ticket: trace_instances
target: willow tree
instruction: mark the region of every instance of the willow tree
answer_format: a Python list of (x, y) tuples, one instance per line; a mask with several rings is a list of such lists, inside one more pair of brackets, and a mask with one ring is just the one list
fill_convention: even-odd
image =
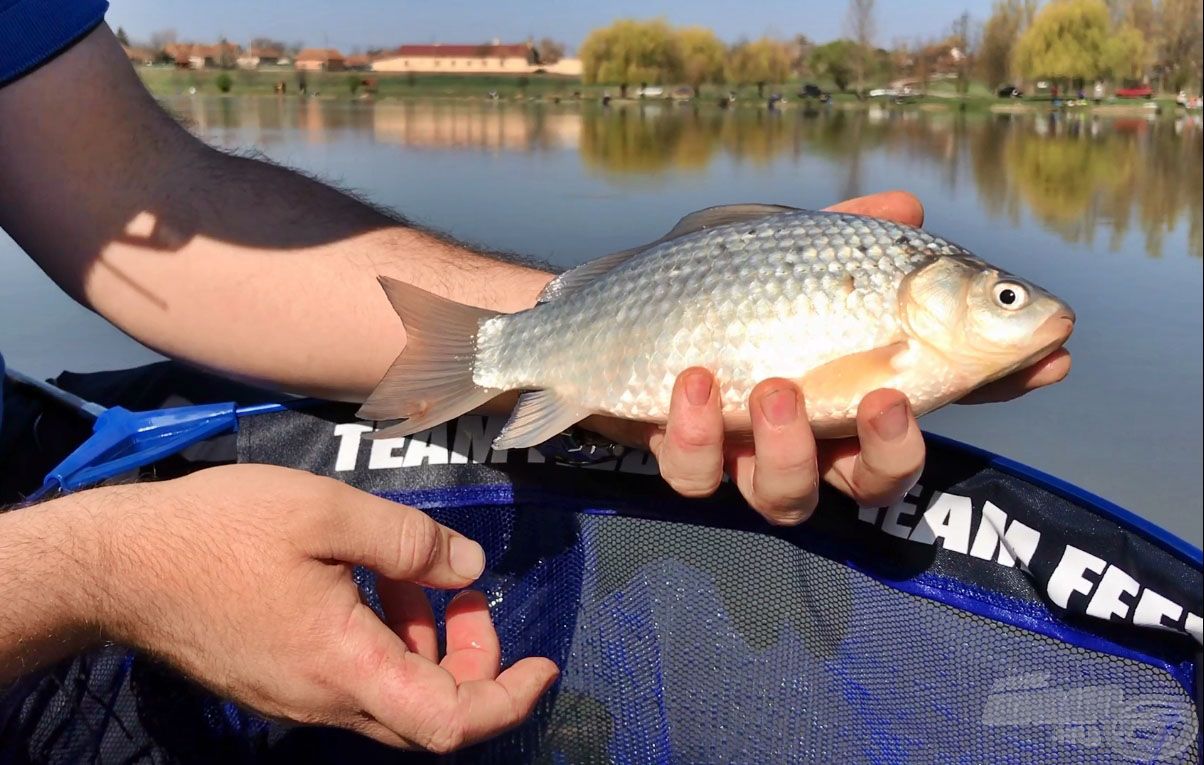
[(1020, 0), (1000, 0), (995, 3), (991, 15), (983, 26), (977, 61), (980, 76), (990, 88), (995, 88), (1011, 78), (1013, 53), (1019, 36), (1025, 23), (1025, 9)]
[(1108, 7), (1103, 0), (1053, 0), (1038, 13), (1017, 44), (1014, 59), (1017, 70), (1028, 79), (1046, 78), (1065, 81), (1081, 81), (1113, 75), (1124, 75), (1128, 67), (1124, 59), (1130, 56), (1141, 57), (1144, 41), (1139, 31), (1128, 25), (1114, 32)]
[(784, 82), (789, 76), (792, 58), (791, 50), (785, 43), (769, 38), (762, 38), (752, 42), (740, 43), (733, 48), (730, 54), (727, 67), (727, 77), (731, 82), (756, 84), (759, 97), (763, 97), (765, 84)]
[(648, 21), (620, 20), (607, 27), (592, 31), (582, 45), (583, 80), (587, 83), (611, 83), (620, 85), (621, 96), (625, 97), (630, 82), (648, 82), (661, 83), (674, 80), (680, 76), (682, 65), (680, 48), (674, 30), (662, 19)]
[(727, 52), (726, 47), (709, 28), (697, 26), (681, 28), (677, 34), (684, 78), (697, 96), (701, 86), (706, 83), (720, 83), (724, 81), (725, 60)]

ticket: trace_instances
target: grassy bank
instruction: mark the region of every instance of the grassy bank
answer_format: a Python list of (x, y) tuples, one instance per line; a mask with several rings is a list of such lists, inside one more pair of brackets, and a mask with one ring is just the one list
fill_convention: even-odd
[(227, 71), (179, 69), (155, 66), (138, 68), (138, 72), (149, 91), (158, 96), (184, 95), (195, 89), (196, 94), (215, 95), (222, 93), (222, 78), (228, 78), (228, 92), (232, 95), (272, 95), (278, 83), (283, 83), (287, 94), (300, 94), (302, 82), (308, 94), (323, 97), (350, 98), (364, 95), (371, 89), (378, 98), (486, 97), (492, 90), (505, 99), (522, 95), (546, 97), (571, 97), (575, 91), (592, 90), (583, 88), (579, 79), (542, 74), (525, 76), (503, 75), (416, 75), (369, 72), (300, 72), (290, 69), (238, 70)]
[[(494, 94), (507, 100), (529, 99), (596, 100), (608, 94), (618, 103), (619, 87), (612, 85), (584, 85), (580, 79), (546, 75), (472, 75), (402, 74), (366, 72), (300, 72), (290, 69), (262, 70), (185, 70), (156, 66), (137, 69), (150, 92), (161, 97), (195, 93), (201, 95), (273, 95), (281, 82), (287, 95), (300, 94), (302, 82), (309, 96), (346, 99), (370, 96), (379, 99), (482, 99)], [(972, 82), (966, 94), (957, 93), (952, 83), (934, 83), (926, 95), (896, 99), (859, 99), (851, 93), (833, 93), (830, 107), (845, 109), (881, 108), (1014, 113), (1046, 112), (1053, 108), (1049, 98), (1000, 99), (980, 84)], [(786, 97), (785, 109), (819, 105), (795, 98), (802, 83), (796, 82), (766, 87), (762, 96), (754, 86), (704, 86), (698, 100), (705, 104), (717, 104), (734, 91), (739, 105), (763, 106), (769, 94), (779, 93)], [(1111, 116), (1134, 116), (1150, 114), (1145, 101), (1107, 99), (1098, 104), (1091, 101), (1081, 106), (1064, 105), (1060, 108), (1094, 111)], [(1174, 114), (1177, 108), (1172, 98), (1154, 100), (1161, 114)], [(820, 83), (821, 87), (836, 91), (829, 83)], [(631, 86), (628, 94), (634, 97), (637, 87)]]

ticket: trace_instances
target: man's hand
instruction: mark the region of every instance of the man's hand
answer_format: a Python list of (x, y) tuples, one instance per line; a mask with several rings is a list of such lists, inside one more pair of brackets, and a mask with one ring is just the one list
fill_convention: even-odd
[[(464, 588), (479, 576), (486, 563), (480, 546), (417, 510), (377, 498), (333, 480), (283, 468), (248, 465), (216, 468), (160, 484), (104, 488), (101, 567), (106, 583), (100, 620), (106, 636), (150, 650), (215, 691), (277, 719), (349, 728), (394, 746), (445, 752), (495, 735), (521, 723), (558, 674), (555, 665), (545, 658), (525, 658), (499, 674), (500, 649), (484, 597), (475, 591), (461, 594), (448, 606), (446, 654), (440, 659), (432, 610), (420, 587)], [(376, 570), (387, 624), (365, 605), (351, 576), (352, 563)]]
[[(667, 426), (661, 428), (643, 423), (591, 420), (591, 425), (612, 437), (648, 448), (657, 458), (662, 476), (678, 493), (693, 497), (709, 496), (717, 489), (726, 470), (751, 506), (773, 524), (797, 524), (807, 519), (816, 508), (821, 478), (864, 506), (886, 506), (903, 496), (917, 481), (925, 461), (925, 447), (920, 428), (903, 393), (885, 388), (869, 393), (858, 406), (857, 437), (816, 442), (808, 422), (800, 389), (786, 379), (763, 380), (750, 395), (749, 410), (753, 428), (753, 443), (725, 443), (718, 387), (706, 369), (688, 369), (679, 376), (673, 392)], [(1061, 381), (1070, 370), (1070, 354), (1061, 348), (1035, 364), (971, 393), (961, 403), (981, 403), (1010, 400), (1034, 389)], [(901, 192), (886, 192), (843, 202), (827, 209), (879, 217), (918, 227), (923, 224), (923, 207), (914, 196)]]

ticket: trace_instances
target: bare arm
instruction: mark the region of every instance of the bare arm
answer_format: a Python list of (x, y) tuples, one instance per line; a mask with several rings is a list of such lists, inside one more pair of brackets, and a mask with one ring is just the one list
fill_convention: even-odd
[(458, 301), (507, 311), (529, 307), (550, 274), (478, 252), (406, 224), (344, 194), (282, 167), (213, 150), (178, 125), (145, 91), (107, 26), (102, 25), (71, 49), (32, 74), (0, 90), (0, 225), (71, 295), (143, 343), (165, 354), (230, 375), (297, 392), (357, 401), (368, 395), (404, 343), (404, 331), (377, 284), (377, 275), (389, 275)]
[(92, 514), (91, 502), (101, 500), (104, 495), (79, 495), (12, 512), (0, 512), (0, 682), (0, 688), (27, 672), (82, 650), (101, 638), (95, 619), (98, 609), (92, 604), (85, 571), (100, 579), (95, 569), (97, 536), (91, 532)]

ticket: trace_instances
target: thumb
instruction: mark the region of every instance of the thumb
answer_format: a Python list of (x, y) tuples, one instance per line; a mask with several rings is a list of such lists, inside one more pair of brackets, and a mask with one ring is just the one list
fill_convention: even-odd
[(479, 578), (485, 566), (484, 551), (478, 543), (438, 523), (421, 511), (347, 487), (349, 491), (334, 502), (334, 521), (322, 536), (323, 557), (366, 566), (391, 579), (412, 582), (435, 588), (461, 588)]

